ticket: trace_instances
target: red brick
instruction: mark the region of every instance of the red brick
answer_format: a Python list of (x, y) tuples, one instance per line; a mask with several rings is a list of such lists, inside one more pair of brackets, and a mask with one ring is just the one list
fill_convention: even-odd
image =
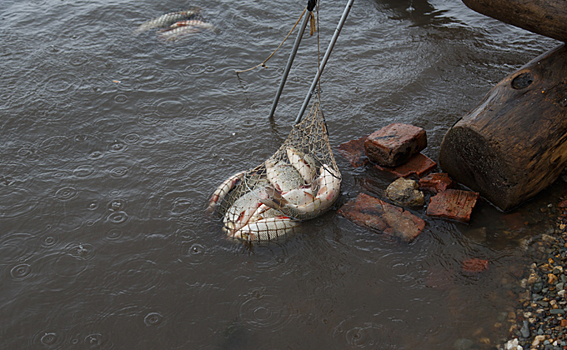
[(399, 123), (393, 123), (369, 135), (364, 144), (367, 155), (371, 161), (382, 166), (395, 167), (405, 163), (413, 156), (417, 154), (427, 146), (427, 138), (425, 129), (411, 125)]
[(342, 144), (338, 146), (339, 153), (349, 161), (353, 167), (358, 167), (366, 165), (369, 161), (367, 156), (365, 152), (364, 143), (368, 136), (365, 136), (358, 139), (352, 140), (348, 142)]
[(343, 205), (338, 211), (339, 214), (359, 225), (368, 227), (399, 238), (406, 242), (411, 242), (420, 234), (425, 227), (425, 221), (405, 210), (404, 209), (382, 201), (379, 199), (362, 193), (355, 199), (351, 200)]
[(448, 189), (448, 190), (441, 192), (430, 198), (430, 202), (426, 212), (428, 216), (445, 218), (457, 220), (463, 222), (469, 222), (471, 213), (479, 198), (479, 194), (475, 192), (452, 189)]
[(447, 173), (434, 173), (430, 174), (419, 180), (419, 184), (422, 189), (437, 193), (438, 192), (444, 191), (450, 188), (455, 188), (455, 183), (450, 177)]
[(375, 165), (375, 169), (376, 168), (383, 171), (389, 172), (399, 177), (406, 177), (410, 175), (414, 174), (420, 177), (433, 169), (437, 166), (437, 163), (421, 153), (419, 153), (411, 158), (409, 161), (404, 164), (397, 167), (384, 167), (379, 165)]
[(463, 261), (463, 271), (469, 273), (476, 273), (481, 272), (488, 269), (488, 264), (489, 264), (488, 260), (481, 259), (475, 258), (471, 258)]

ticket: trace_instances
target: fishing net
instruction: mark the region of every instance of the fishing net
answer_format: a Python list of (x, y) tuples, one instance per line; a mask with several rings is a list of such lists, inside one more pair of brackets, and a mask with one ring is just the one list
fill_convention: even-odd
[(233, 175), (217, 188), (210, 201), (209, 210), (215, 212), (222, 224), (224, 232), (230, 237), (246, 241), (266, 241), (280, 239), (293, 233), (301, 221), (312, 219), (330, 208), (340, 193), (341, 176), (330, 145), (325, 119), (320, 108), (320, 101), (317, 97), (307, 116), (299, 123), (295, 125), (281, 146), (271, 157), (255, 168)]

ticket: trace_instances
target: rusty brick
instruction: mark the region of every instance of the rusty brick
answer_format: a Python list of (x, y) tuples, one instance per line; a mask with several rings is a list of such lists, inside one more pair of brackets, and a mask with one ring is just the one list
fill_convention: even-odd
[(369, 161), (367, 156), (365, 152), (364, 143), (368, 136), (363, 136), (363, 137), (344, 143), (338, 146), (338, 150), (340, 154), (350, 162), (353, 167), (358, 167), (366, 165)]
[(417, 154), (427, 146), (427, 138), (425, 129), (411, 125), (399, 123), (393, 123), (369, 135), (364, 144), (367, 155), (371, 161), (382, 166), (395, 167), (405, 163), (413, 156)]
[(378, 165), (374, 165), (377, 169), (391, 173), (399, 177), (406, 177), (414, 174), (420, 177), (432, 170), (437, 166), (436, 162), (421, 153), (419, 153), (411, 158), (409, 161), (404, 164), (397, 167), (385, 167)]
[(471, 258), (463, 261), (463, 271), (469, 273), (476, 273), (481, 272), (488, 269), (489, 262), (487, 260), (475, 258)]
[(430, 202), (426, 212), (428, 216), (445, 218), (457, 220), (463, 222), (469, 222), (472, 211), (476, 204), (479, 198), (479, 194), (475, 192), (452, 189), (448, 189), (448, 190), (441, 192), (430, 198)]
[(437, 193), (446, 190), (450, 188), (454, 188), (456, 183), (450, 178), (449, 174), (445, 173), (434, 173), (428, 175), (424, 177), (419, 180), (419, 184), (422, 189)]
[(368, 227), (399, 238), (406, 242), (411, 242), (420, 234), (425, 227), (425, 221), (420, 218), (401, 208), (380, 200), (380, 199), (361, 193), (354, 199), (344, 204), (337, 213), (359, 225)]

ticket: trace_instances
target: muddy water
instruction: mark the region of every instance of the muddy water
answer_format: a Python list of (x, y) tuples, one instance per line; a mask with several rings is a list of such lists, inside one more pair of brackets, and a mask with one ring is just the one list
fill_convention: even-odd
[[(509, 217), (481, 201), (469, 225), (426, 218), (422, 209), (413, 212), (427, 220), (427, 228), (411, 245), (389, 241), (336, 215), (334, 210), (304, 225), (302, 232), (285, 243), (249, 248), (225, 240), (218, 226), (204, 214), (205, 203), (216, 186), (232, 173), (257, 165), (274, 152), (286, 136), (316, 71), (317, 37), (305, 37), (273, 121), (267, 118), (293, 40), (263, 68), (236, 76), (234, 70), (252, 67), (266, 58), (287, 33), (305, 6), (298, 2), (210, 1), (58, 0), (0, 1), (0, 344), (2, 349), (216, 349), (318, 348), (449, 349), (470, 346), (489, 348), (507, 335), (507, 313), (514, 304), (513, 296), (524, 262), (522, 244), (549, 229), (543, 209), (565, 191), (564, 183), (557, 183)], [(423, 153), (436, 160), (443, 134), (500, 79), (559, 43), (476, 14), (457, 1), (440, 0), (424, 1), (356, 1), (322, 79), (322, 100), (333, 147), (394, 122), (410, 123), (427, 129), (429, 146)], [(134, 28), (145, 20), (192, 5), (202, 6), (204, 17), (218, 29), (172, 43), (159, 42), (154, 31), (133, 35)], [(362, 192), (380, 196), (392, 178), (369, 169), (354, 169), (337, 154), (344, 180), (340, 204)], [(347, 1), (323, 1), (320, 13), (322, 51), (326, 46)], [(488, 259), (490, 269), (481, 274), (462, 273), (462, 260), (469, 258)]]

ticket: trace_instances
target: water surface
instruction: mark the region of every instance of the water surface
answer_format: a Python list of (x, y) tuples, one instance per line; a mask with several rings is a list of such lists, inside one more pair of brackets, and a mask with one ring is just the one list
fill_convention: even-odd
[[(263, 68), (236, 75), (234, 70), (250, 68), (263, 61), (280, 43), (304, 8), (301, 2), (222, 1), (47, 0), (5, 1), (0, 2), (0, 259), (0, 347), (4, 349), (312, 349), (316, 348), (449, 349), (469, 345), (488, 349), (509, 334), (506, 319), (514, 304), (513, 295), (525, 263), (522, 246), (529, 238), (548, 231), (546, 216), (540, 212), (566, 189), (560, 182), (509, 216), (480, 201), (469, 225), (427, 218), (423, 208), (412, 212), (428, 221), (427, 229), (411, 244), (398, 243), (343, 219), (333, 210), (303, 225), (303, 231), (284, 243), (251, 248), (225, 240), (218, 225), (203, 212), (212, 190), (231, 174), (258, 165), (276, 150), (290, 130), (317, 67), (317, 36), (305, 36), (273, 121), (267, 119), (293, 40), (289, 41)], [(423, 152), (436, 161), (443, 134), (502, 78), (559, 43), (474, 13), (458, 1), (440, 0), (422, 1), (366, 0), (356, 1), (322, 78), (322, 103), (333, 147), (397, 121), (426, 128), (429, 147)], [(205, 32), (177, 42), (160, 42), (153, 31), (135, 35), (134, 28), (150, 18), (191, 6), (202, 6), (205, 19), (217, 27), (217, 33)], [(379, 197), (393, 178), (368, 168), (355, 169), (337, 153), (344, 180), (338, 206), (362, 191)], [(320, 50), (325, 50), (347, 1), (321, 1), (320, 15)], [(488, 259), (490, 268), (481, 274), (462, 273), (462, 261), (469, 258)]]

